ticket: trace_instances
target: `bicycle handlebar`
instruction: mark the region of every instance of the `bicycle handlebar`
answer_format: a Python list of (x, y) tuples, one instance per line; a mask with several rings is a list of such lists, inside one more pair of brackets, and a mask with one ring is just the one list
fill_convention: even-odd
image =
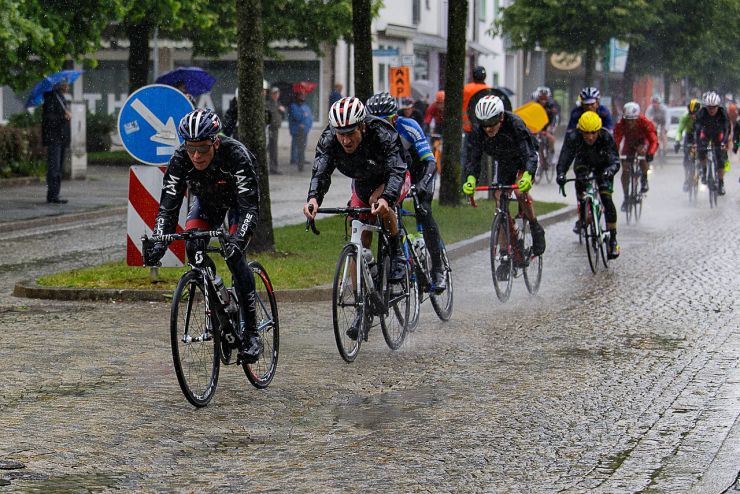
[[(519, 189), (517, 184), (506, 185), (498, 184), (493, 184), (485, 186), (476, 186), (475, 190), (479, 191), (502, 190), (510, 192)], [(477, 208), (477, 203), (476, 203), (474, 195), (470, 195), (469, 198), (469, 203), (473, 208)]]
[(199, 230), (187, 230), (179, 233), (160, 235), (153, 235), (149, 237), (145, 234), (141, 236), (142, 240), (147, 240), (153, 242), (170, 242), (178, 240), (192, 240), (201, 239), (222, 238), (226, 238), (226, 232), (222, 230), (203, 231)]
[[(371, 208), (353, 207), (347, 207), (343, 208), (317, 208), (317, 214), (342, 214), (347, 216), (371, 213), (372, 209)], [(315, 235), (319, 235), (320, 231), (315, 227), (315, 220), (311, 219), (306, 219), (306, 231), (311, 230)], [(313, 205), (309, 205), (309, 212), (313, 212)]]
[[(586, 177), (578, 177), (567, 179), (565, 180), (566, 184), (568, 182), (586, 182), (595, 180), (599, 179), (597, 175), (592, 174)], [(560, 186), (560, 193), (564, 196), (562, 197), (567, 197), (566, 193), (565, 192), (564, 184)]]

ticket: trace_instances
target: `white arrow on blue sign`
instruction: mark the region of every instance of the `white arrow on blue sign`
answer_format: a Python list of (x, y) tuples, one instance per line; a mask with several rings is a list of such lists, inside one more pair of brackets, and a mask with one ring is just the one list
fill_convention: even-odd
[(168, 85), (155, 84), (142, 87), (130, 95), (120, 111), (118, 119), (118, 129), (122, 144), (128, 153), (140, 162), (151, 165), (166, 165), (181, 142), (177, 130), (177, 126), (181, 118), (194, 109), (192, 104), (182, 92)]

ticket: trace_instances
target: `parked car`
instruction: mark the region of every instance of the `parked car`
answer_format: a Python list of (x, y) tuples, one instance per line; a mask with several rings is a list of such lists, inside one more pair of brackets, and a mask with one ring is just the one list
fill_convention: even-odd
[(669, 121), (667, 128), (667, 135), (669, 142), (669, 149), (675, 140), (677, 130), (681, 117), (688, 112), (687, 108), (684, 106), (676, 106), (674, 107), (669, 107), (668, 110)]

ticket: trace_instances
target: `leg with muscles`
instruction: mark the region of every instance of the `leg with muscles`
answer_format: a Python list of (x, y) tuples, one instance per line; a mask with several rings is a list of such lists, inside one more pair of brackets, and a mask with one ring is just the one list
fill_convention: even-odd
[(441, 258), (441, 244), (438, 227), (436, 222), (432, 215), (431, 204), (431, 197), (424, 195), (421, 204), (423, 211), (416, 211), (416, 221), (423, 226), (423, 236), (427, 251), (432, 263), (432, 275), (433, 290), (438, 294), (443, 292), (446, 288), (443, 262)]
[(729, 164), (727, 150), (725, 146), (718, 144), (715, 151), (717, 157), (716, 164), (716, 173), (719, 180), (719, 186), (718, 195), (725, 195), (724, 178), (726, 165), (729, 169)]
[(605, 211), (606, 227), (609, 233), (608, 259), (616, 259), (620, 254), (620, 247), (617, 241), (617, 211), (612, 199), (613, 183), (611, 180), (604, 180), (599, 185), (599, 191), (601, 200)]
[(533, 206), (531, 196), (527, 193), (523, 193), (516, 189), (515, 195), (524, 214), (528, 220), (530, 225), (530, 229), (532, 236), (532, 255), (537, 256), (541, 255), (544, 253), (546, 246), (544, 229), (539, 223), (536, 217)]
[(631, 170), (631, 165), (633, 157), (631, 157), (622, 161), (621, 168), (622, 169), (621, 176), (621, 182), (623, 191), (623, 195), (624, 199), (621, 208), (621, 212), (626, 212), (627, 206), (627, 198), (629, 194), (629, 185)]
[(250, 364), (256, 362), (263, 349), (263, 345), (257, 330), (255, 284), (253, 274), (242, 255), (240, 256), (233, 256), (227, 259), (227, 264), (234, 278), (234, 284), (239, 301), (240, 311), (240, 333), (242, 337), (239, 354), (239, 359)]

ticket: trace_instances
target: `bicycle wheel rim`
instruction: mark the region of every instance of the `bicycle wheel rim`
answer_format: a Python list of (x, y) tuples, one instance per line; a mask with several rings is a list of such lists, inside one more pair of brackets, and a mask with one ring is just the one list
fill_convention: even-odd
[(362, 280), (357, 280), (357, 287), (353, 286), (352, 273), (358, 258), (356, 245), (352, 244), (347, 244), (340, 254), (335, 271), (332, 294), (332, 311), (334, 331), (336, 344), (341, 357), (348, 363), (353, 362), (357, 356), (364, 336), (360, 334), (354, 340), (347, 335), (348, 330), (357, 317), (365, 317), (365, 295)]
[(523, 273), (525, 284), (529, 293), (533, 295), (537, 293), (541, 282), (542, 270), (542, 255), (537, 256), (531, 255), (533, 242), (531, 232), (529, 221), (525, 220), (523, 232), (524, 236), (524, 250), (523, 254), (526, 258), (527, 262), (523, 269)]
[[(501, 302), (506, 302), (510, 296), (513, 280), (513, 266), (512, 257), (510, 252), (511, 240), (511, 236), (508, 226), (504, 220), (508, 221), (508, 217), (500, 213), (495, 216), (492, 227), (489, 247), (492, 276), (494, 286), (497, 297)], [(508, 269), (508, 280), (499, 280), (497, 274), (500, 265), (507, 267), (502, 269)], [(507, 246), (503, 249), (500, 244)]]
[(420, 316), (420, 309), (422, 297), (423, 296), (420, 285), (416, 276), (411, 279), (409, 294), (410, 300), (409, 319), (407, 329), (408, 333), (414, 332), (418, 324)]
[(173, 295), (170, 324), (171, 346), (174, 366), (180, 388), (188, 401), (195, 406), (202, 407), (208, 404), (214, 395), (217, 385), (220, 366), (220, 346), (217, 333), (217, 323), (209, 316), (211, 312), (207, 307), (205, 288), (199, 273), (190, 270), (180, 279)]
[(255, 279), (256, 295), (256, 312), (257, 330), (263, 345), (263, 351), (256, 363), (243, 363), (243, 369), (250, 383), (257, 388), (261, 389), (268, 386), (276, 373), (279, 351), (279, 326), (278, 307), (271, 282), (265, 270), (259, 263), (252, 261), (249, 266), (253, 273)]
[[(593, 213), (587, 223), (584, 241), (586, 248), (589, 265), (593, 273), (597, 273), (598, 261), (596, 249), (596, 233), (594, 227), (595, 223), (594, 222)], [(591, 211), (592, 205), (590, 200), (587, 200), (585, 204), (588, 211)]]
[(433, 307), (437, 315), (441, 320), (445, 321), (449, 320), (452, 314), (454, 297), (454, 292), (451, 272), (451, 267), (445, 246), (441, 244), (441, 248), (440, 252), (445, 272), (446, 289), (440, 294), (431, 294), (430, 299)]
[(390, 267), (390, 259), (385, 257), (383, 263), (383, 297), (385, 310), (381, 318), (381, 327), (384, 338), (389, 348), (396, 351), (403, 344), (407, 332), (410, 312), (410, 297), (409, 293), (411, 286), (408, 265), (406, 267), (404, 275), (400, 282), (389, 283)]

